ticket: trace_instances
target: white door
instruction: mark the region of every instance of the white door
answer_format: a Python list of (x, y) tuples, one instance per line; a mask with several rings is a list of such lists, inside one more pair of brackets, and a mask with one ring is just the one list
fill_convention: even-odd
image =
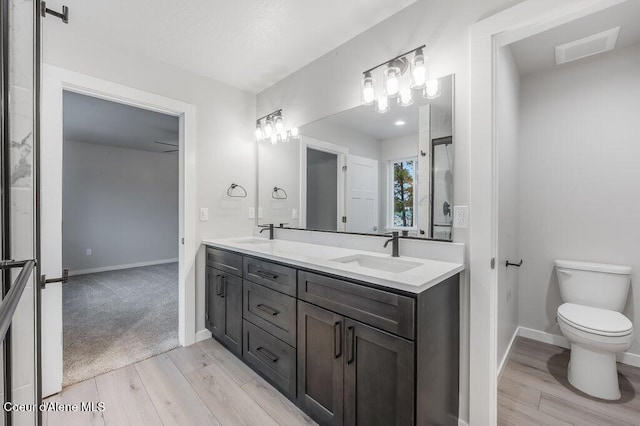
[[(48, 278), (59, 278), (62, 273), (62, 160), (63, 137), (62, 86), (59, 81), (44, 79), (42, 84), (41, 125), (41, 162), (40, 166), (41, 180), (40, 194), (41, 198), (41, 270)], [(42, 396), (45, 397), (61, 391), (62, 385), (63, 351), (62, 316), (62, 283), (49, 283), (41, 292), (41, 350), (42, 372)]]
[(345, 211), (346, 221), (346, 231), (351, 232), (355, 232), (370, 233), (378, 231), (378, 201), (379, 197), (378, 192), (378, 161), (349, 154), (347, 158), (346, 181), (346, 207)]

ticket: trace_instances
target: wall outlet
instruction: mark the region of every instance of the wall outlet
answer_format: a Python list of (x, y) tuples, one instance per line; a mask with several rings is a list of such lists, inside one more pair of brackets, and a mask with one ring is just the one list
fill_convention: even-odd
[(454, 206), (453, 211), (453, 228), (468, 228), (468, 206)]
[(200, 208), (200, 221), (203, 222), (204, 222), (208, 221), (209, 217), (209, 213), (208, 208)]
[(92, 250), (91, 248), (87, 248), (85, 252), (86, 256), (92, 256)]
[(249, 211), (248, 216), (249, 219), (255, 219), (255, 207), (249, 207)]
[(294, 208), (292, 210), (292, 219), (297, 219), (298, 217), (298, 209)]

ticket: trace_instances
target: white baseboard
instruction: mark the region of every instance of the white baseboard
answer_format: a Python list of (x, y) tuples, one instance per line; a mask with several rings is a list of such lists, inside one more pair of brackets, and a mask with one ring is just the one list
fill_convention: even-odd
[(144, 262), (135, 263), (129, 264), (117, 265), (105, 267), (80, 270), (69, 271), (69, 276), (81, 275), (102, 272), (118, 270), (140, 267), (156, 265), (170, 263), (174, 263), (178, 262), (178, 258), (173, 259), (167, 259)]
[(517, 327), (514, 331), (513, 335), (502, 359), (500, 362), (498, 369), (498, 381), (499, 381), (505, 367), (510, 354), (512, 348), (516, 338), (519, 334), (520, 327)]
[(195, 341), (198, 342), (211, 338), (212, 336), (211, 332), (207, 329), (204, 329), (197, 332), (196, 333), (195, 337)]
[[(527, 338), (561, 347), (569, 349), (570, 347), (570, 342), (566, 337), (541, 331), (524, 327), (518, 327), (518, 335)], [(617, 353), (617, 361), (624, 364), (640, 368), (640, 355), (627, 352)]]

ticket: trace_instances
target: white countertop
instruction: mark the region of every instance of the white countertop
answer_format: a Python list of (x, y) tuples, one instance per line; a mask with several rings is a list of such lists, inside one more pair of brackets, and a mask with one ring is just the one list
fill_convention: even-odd
[(450, 277), (455, 275), (464, 270), (464, 265), (462, 264), (403, 256), (396, 259), (406, 262), (414, 262), (420, 265), (403, 272), (390, 272), (365, 267), (352, 263), (342, 263), (334, 260), (350, 256), (363, 255), (392, 260), (391, 256), (373, 252), (283, 240), (270, 240), (266, 238), (245, 237), (228, 239), (203, 239), (203, 244), (293, 265), (318, 271), (341, 276), (411, 293), (420, 293)]

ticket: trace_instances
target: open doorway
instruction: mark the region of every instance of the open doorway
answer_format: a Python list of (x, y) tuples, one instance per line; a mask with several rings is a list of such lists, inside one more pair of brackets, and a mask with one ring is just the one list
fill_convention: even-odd
[(64, 267), (69, 269), (69, 282), (63, 285), (63, 387), (178, 347), (179, 283), (178, 276), (179, 228), (179, 117), (164, 114), (86, 95), (65, 91), (63, 95), (63, 111), (62, 254)]
[(307, 227), (310, 229), (338, 231), (338, 174), (338, 154), (318, 150), (307, 147), (307, 194), (314, 194), (307, 197)]

